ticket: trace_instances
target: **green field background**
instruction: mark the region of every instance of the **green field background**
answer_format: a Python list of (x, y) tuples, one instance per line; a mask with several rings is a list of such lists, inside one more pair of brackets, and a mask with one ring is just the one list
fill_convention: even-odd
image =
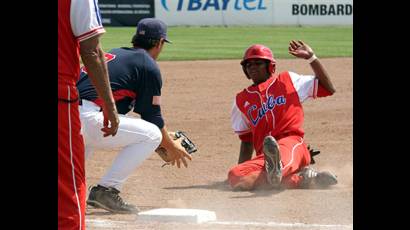
[[(241, 59), (246, 48), (253, 44), (263, 44), (269, 47), (273, 50), (275, 58), (294, 58), (288, 52), (288, 45), (290, 40), (302, 40), (309, 44), (314, 50), (317, 56), (322, 57), (353, 57), (353, 26), (329, 27), (266, 27), (259, 26), (257, 27), (168, 27), (168, 37), (172, 44), (166, 44), (158, 60), (163, 61), (192, 60), (229, 59)], [(104, 27), (107, 31), (102, 37), (103, 50), (107, 51), (117, 47), (131, 46), (130, 40), (135, 32), (135, 27)]]

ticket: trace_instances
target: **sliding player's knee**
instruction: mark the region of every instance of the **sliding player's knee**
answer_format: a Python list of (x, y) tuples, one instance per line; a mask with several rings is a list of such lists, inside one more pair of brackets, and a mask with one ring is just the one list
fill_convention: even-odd
[(258, 183), (259, 179), (259, 173), (245, 173), (249, 171), (248, 170), (238, 167), (234, 167), (229, 170), (228, 175), (228, 181), (230, 185), (233, 190), (251, 190), (255, 189)]

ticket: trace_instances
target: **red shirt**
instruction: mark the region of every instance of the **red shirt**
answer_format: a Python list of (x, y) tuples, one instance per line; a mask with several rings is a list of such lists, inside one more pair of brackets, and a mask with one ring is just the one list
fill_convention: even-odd
[(276, 77), (271, 77), (261, 84), (254, 86), (250, 86), (237, 94), (233, 107), (231, 116), (232, 126), (234, 130), (243, 141), (253, 142), (257, 154), (261, 153), (265, 136), (270, 135), (278, 139), (282, 136), (291, 134), (304, 137), (303, 122), (304, 118), (303, 109), (301, 103), (307, 99), (330, 95), (331, 94), (318, 84), (318, 80), (313, 76), (305, 76), (290, 72), (282, 72)]
[(78, 94), (75, 86), (79, 76), (80, 63), (79, 58), (79, 42), (83, 41), (94, 36), (105, 32), (104, 28), (103, 28), (97, 2), (93, 0), (58, 0), (58, 82), (59, 98), (67, 98), (67, 91), (70, 90), (71, 94), (70, 98), (77, 98)]

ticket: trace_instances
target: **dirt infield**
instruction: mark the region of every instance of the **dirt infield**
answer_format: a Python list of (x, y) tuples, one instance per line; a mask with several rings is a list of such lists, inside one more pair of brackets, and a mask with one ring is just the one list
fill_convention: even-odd
[[(240, 143), (230, 126), (230, 112), (235, 94), (251, 83), (243, 74), (238, 60), (216, 61), (159, 62), (163, 77), (163, 89), (162, 106), (165, 122), (169, 130), (181, 129), (187, 132), (199, 148), (188, 168), (179, 169), (171, 167), (161, 168), (162, 162), (155, 153), (138, 168), (126, 182), (121, 193), (124, 199), (139, 206), (143, 210), (155, 208), (186, 208), (205, 209), (215, 211), (218, 219), (215, 223), (196, 225), (192, 224), (144, 222), (136, 220), (136, 215), (113, 215), (98, 209), (88, 209), (86, 217), (87, 229), (268, 229), (353, 229), (353, 153), (352, 149), (353, 139), (353, 58), (320, 59), (327, 68), (337, 92), (333, 96), (309, 101), (303, 104), (305, 111), (305, 141), (314, 147), (320, 149), (321, 154), (316, 157), (315, 168), (331, 170), (338, 176), (339, 184), (327, 190), (305, 189), (240, 192), (231, 191), (225, 181), (227, 176), (228, 169), (237, 163)], [(87, 184), (92, 185), (101, 177), (116, 155), (116, 151), (95, 152), (86, 164)], [(313, 74), (305, 60), (278, 60), (277, 67), (279, 71), (289, 70), (302, 74)]]

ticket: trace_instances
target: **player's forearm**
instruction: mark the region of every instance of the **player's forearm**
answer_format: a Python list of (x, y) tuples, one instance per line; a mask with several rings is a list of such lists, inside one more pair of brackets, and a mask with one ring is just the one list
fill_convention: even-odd
[(336, 92), (336, 91), (333, 85), (327, 72), (321, 63), (319, 59), (317, 59), (310, 63), (310, 64), (315, 74), (316, 78), (318, 78), (320, 84), (325, 88), (332, 94)]
[(94, 37), (84, 41), (80, 43), (80, 54), (83, 62), (88, 72), (88, 75), (97, 92), (99, 96), (104, 102), (105, 106), (109, 109), (115, 109), (115, 102), (112, 93), (109, 79), (107, 66), (105, 60), (104, 53), (99, 44), (98, 37)]
[(243, 142), (242, 140), (240, 148), (240, 152), (239, 156), (238, 163), (239, 164), (251, 159), (253, 152), (253, 143), (251, 142)]

